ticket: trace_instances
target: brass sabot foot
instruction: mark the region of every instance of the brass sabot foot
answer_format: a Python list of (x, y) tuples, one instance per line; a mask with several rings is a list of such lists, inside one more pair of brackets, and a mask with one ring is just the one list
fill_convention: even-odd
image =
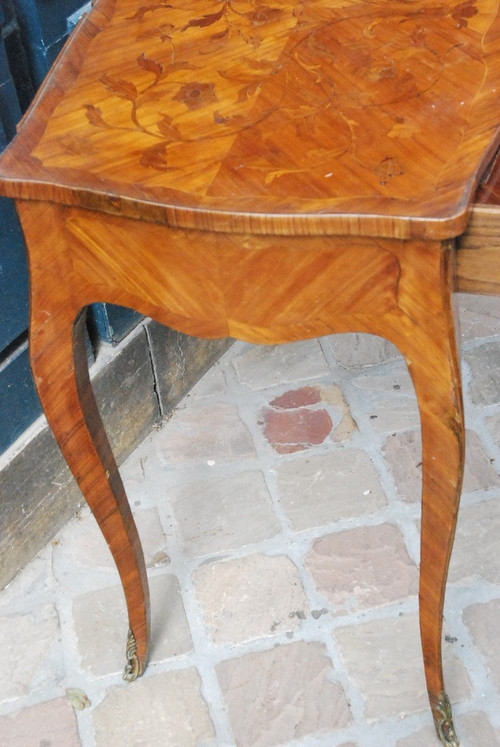
[(450, 701), (446, 693), (443, 691), (434, 708), (434, 718), (436, 730), (439, 738), (443, 745), (447, 747), (459, 747), (459, 741), (455, 731)]
[(127, 663), (123, 672), (123, 679), (130, 682), (133, 681), (142, 675), (143, 671), (143, 666), (138, 657), (136, 640), (132, 631), (129, 630), (127, 639), (126, 654)]

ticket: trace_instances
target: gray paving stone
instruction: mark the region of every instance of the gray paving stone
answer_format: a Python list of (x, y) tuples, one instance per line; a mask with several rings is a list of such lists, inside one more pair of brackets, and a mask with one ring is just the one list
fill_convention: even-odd
[(46, 604), (27, 614), (15, 614), (0, 618), (0, 649), (2, 653), (2, 666), (0, 670), (0, 701), (10, 701), (33, 692), (40, 692), (59, 683), (64, 675), (62, 656), (59, 644), (60, 634), (59, 622), (56, 610), (52, 605)]
[(250, 434), (238, 415), (236, 407), (225, 404), (215, 404), (207, 406), (177, 409), (172, 418), (159, 433), (157, 444), (161, 462), (169, 466), (176, 464), (213, 461), (224, 462), (252, 457), (255, 452)]
[[(73, 603), (74, 624), (83, 668), (93, 675), (108, 675), (122, 671), (125, 664), (125, 648), (127, 629), (127, 616), (121, 587), (113, 587), (91, 592), (78, 596)], [(172, 574), (164, 574), (150, 579), (152, 622), (151, 661), (159, 661), (191, 651), (192, 644), (177, 580)]]
[(64, 697), (25, 708), (10, 716), (0, 717), (0, 744), (7, 747), (80, 747), (80, 743), (74, 711)]
[(482, 747), (500, 747), (500, 730), (493, 728), (488, 718), (484, 712), (474, 712), (460, 715), (457, 720), (457, 730), (464, 746), (470, 745), (471, 747), (476, 744)]
[(469, 506), (462, 506), (459, 512), (457, 530), (450, 566), (449, 577), (450, 582), (467, 583), (477, 578), (481, 578), (490, 583), (500, 583), (500, 553), (498, 553), (498, 545), (500, 534), (500, 500), (488, 500)]
[(333, 668), (324, 646), (318, 643), (297, 642), (222, 662), (217, 667), (217, 674), (227, 707), (236, 745), (243, 747), (268, 747), (286, 744), (290, 741), (303, 739), (305, 745), (308, 736), (328, 734), (345, 727), (351, 722), (351, 715), (342, 687), (332, 680)]
[(355, 333), (333, 335), (328, 338), (328, 344), (338, 364), (346, 368), (353, 368), (361, 366), (373, 366), (391, 360), (398, 358), (400, 354), (397, 348), (390, 342), (380, 337), (374, 335)]
[[(350, 676), (360, 691), (365, 701), (365, 713), (367, 721), (371, 722), (395, 715), (406, 715), (429, 708), (424, 675), (417, 615), (409, 615), (391, 619), (379, 619), (353, 626), (339, 628), (333, 633)], [(450, 646), (445, 646), (445, 667), (449, 698), (454, 702), (470, 697), (471, 689), (466, 672), (461, 663), (452, 653)]]
[(493, 341), (477, 347), (470, 351), (465, 351), (464, 357), (471, 369), (472, 376), (468, 392), (473, 402), (480, 405), (492, 405), (500, 403), (500, 342), (493, 342)]
[(292, 527), (297, 530), (324, 525), (342, 519), (371, 514), (386, 505), (386, 499), (373, 466), (366, 453), (359, 450), (346, 448), (323, 455), (297, 458), (278, 465), (276, 469), (279, 500), (290, 519)]
[(286, 384), (302, 380), (308, 380), (328, 375), (330, 371), (319, 344), (317, 340), (308, 340), (302, 342), (292, 343), (275, 346), (255, 346), (236, 356), (233, 361), (239, 381), (254, 390), (259, 390), (282, 384)]
[(142, 678), (135, 682), (109, 688), (104, 699), (93, 713), (97, 747), (215, 747), (215, 735), (213, 725), (210, 719), (207, 706), (200, 692), (200, 680), (197, 670), (189, 669)]
[(439, 747), (440, 743), (436, 734), (435, 728), (432, 724), (432, 718), (429, 716), (429, 725), (419, 730), (410, 736), (397, 741), (396, 747)]
[(308, 604), (296, 566), (285, 556), (267, 556), (260, 553), (240, 558), (202, 566), (193, 574), (196, 597), (202, 608), (205, 623), (212, 639), (216, 644), (235, 643), (296, 630), (308, 612)]
[(484, 296), (473, 294), (459, 294), (457, 296), (462, 339), (465, 341), (480, 339), (500, 334), (500, 299), (495, 296)]
[(187, 395), (188, 401), (199, 401), (220, 396), (227, 390), (227, 386), (224, 374), (220, 367), (216, 363), (216, 366), (211, 368), (200, 380)]
[(281, 527), (272, 510), (272, 503), (262, 472), (247, 472), (220, 480), (189, 483), (169, 491), (173, 509), (173, 513), (182, 551), (186, 555), (196, 557), (245, 546), (272, 537), (280, 531)]
[(385, 369), (379, 372), (366, 372), (354, 379), (353, 383), (359, 389), (363, 399), (363, 408), (368, 415), (371, 425), (377, 433), (389, 433), (409, 430), (419, 426), (420, 422), (417, 402), (413, 386), (408, 372), (402, 361), (400, 366), (393, 367), (388, 373)]
[(500, 622), (500, 599), (496, 599), (486, 603), (472, 605), (464, 610), (463, 617), (464, 621), (470, 631), (475, 644), (480, 651), (484, 658), (488, 675), (500, 693), (500, 638), (498, 634)]
[(403, 360), (401, 360), (399, 364), (379, 370), (365, 371), (353, 379), (353, 382), (356, 387), (364, 392), (373, 394), (388, 400), (396, 401), (408, 398), (416, 401), (414, 389), (409, 372)]
[(496, 443), (496, 444), (500, 446), (500, 412), (488, 418), (487, 417), (485, 421), (488, 429), (492, 435)]
[(418, 590), (418, 570), (409, 557), (400, 531), (394, 525), (384, 524), (379, 526), (359, 528), (321, 537), (314, 542), (311, 552), (306, 556), (305, 563), (319, 592), (323, 593), (335, 608), (348, 612), (389, 604), (416, 594)]
[[(406, 502), (415, 502), (420, 501), (422, 488), (421, 477), (422, 445), (421, 441), (420, 430), (414, 430), (401, 433), (395, 433), (388, 437), (383, 448), (383, 454), (386, 459), (395, 481), (399, 497)], [(491, 463), (476, 432), (468, 430), (466, 434), (466, 458), (463, 488), (463, 492), (471, 492), (493, 488), (500, 486), (500, 476)]]

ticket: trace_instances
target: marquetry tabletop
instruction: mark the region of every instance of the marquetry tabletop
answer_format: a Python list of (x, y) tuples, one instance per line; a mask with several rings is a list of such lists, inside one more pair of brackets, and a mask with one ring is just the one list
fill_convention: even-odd
[(498, 144), (500, 40), (499, 0), (395, 0), (374, 2), (366, 0), (183, 0), (139, 4), (136, 0), (100, 0), (82, 23), (43, 87), (0, 166), (1, 191), (13, 197), (61, 202), (177, 226), (285, 233), (330, 233), (443, 238), (462, 233), (479, 177)]

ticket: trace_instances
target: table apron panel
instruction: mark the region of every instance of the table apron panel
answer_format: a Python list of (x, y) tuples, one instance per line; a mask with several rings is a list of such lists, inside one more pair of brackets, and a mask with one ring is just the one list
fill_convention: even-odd
[[(39, 203), (45, 221), (58, 226), (66, 251), (39, 258), (42, 263), (55, 263), (50, 273), (57, 277), (70, 272), (67, 285), (77, 297), (73, 302), (81, 306), (100, 301), (127, 306), (185, 333), (203, 337), (232, 336), (254, 342), (275, 343), (346, 331), (378, 331), (378, 320), (389, 315), (403, 315), (417, 303), (416, 289), (432, 277), (438, 286), (447, 245), (435, 242), (347, 237), (295, 237), (224, 234), (172, 228), (78, 209)], [(424, 279), (416, 271), (416, 265), (426, 267)], [(22, 203), (24, 214), (34, 206)], [(31, 244), (30, 253), (36, 255), (36, 245)]]

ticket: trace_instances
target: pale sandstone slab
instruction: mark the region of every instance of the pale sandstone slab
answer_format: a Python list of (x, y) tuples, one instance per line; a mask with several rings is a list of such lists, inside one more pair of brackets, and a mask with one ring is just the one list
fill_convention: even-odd
[(370, 423), (377, 433), (392, 433), (398, 431), (403, 431), (418, 427), (420, 422), (417, 401), (409, 373), (402, 361), (400, 365), (391, 367), (391, 371), (366, 372), (354, 379), (354, 384), (362, 394), (364, 411), (368, 414)]
[(74, 711), (64, 697), (25, 708), (11, 716), (0, 717), (0, 744), (7, 747), (80, 747), (80, 741)]
[(465, 468), (463, 488), (464, 492), (472, 492), (480, 490), (486, 490), (500, 486), (500, 476), (498, 472), (494, 467), (485, 451), (480, 439), (477, 433), (471, 430), (466, 430), (466, 453)]
[[(403, 617), (376, 620), (354, 626), (337, 629), (334, 634), (349, 675), (360, 691), (365, 701), (365, 715), (368, 722), (396, 715), (406, 715), (429, 708), (425, 682), (417, 615), (408, 615)], [(471, 691), (466, 672), (461, 663), (453, 654), (450, 646), (445, 646), (445, 667), (448, 693), (452, 703), (470, 697)]]
[(409, 399), (389, 400), (388, 399), (371, 397), (370, 417), (370, 421), (376, 433), (381, 434), (386, 434), (418, 427), (420, 423), (418, 409), (416, 402)]
[(500, 500), (486, 500), (470, 506), (462, 506), (459, 513), (457, 531), (451, 561), (449, 575), (449, 581), (454, 582), (465, 583), (477, 578), (481, 578), (491, 583), (500, 583), (500, 555), (498, 548), (500, 533)]
[(0, 649), (2, 653), (2, 665), (0, 669), (0, 700), (9, 701), (37, 691), (41, 691), (60, 682), (63, 676), (62, 653), (59, 646), (60, 633), (59, 620), (55, 608), (49, 603), (28, 614), (16, 614), (0, 618)]
[(325, 536), (315, 541), (311, 551), (307, 556), (305, 562), (319, 592), (323, 593), (334, 607), (346, 612), (389, 604), (416, 594), (418, 590), (418, 570), (409, 557), (401, 533), (394, 525), (384, 524), (376, 527), (364, 527)]
[[(388, 437), (383, 448), (383, 454), (393, 475), (398, 491), (399, 497), (406, 502), (416, 502), (421, 499), (422, 455), (422, 446), (420, 430), (396, 433)], [(500, 476), (494, 468), (485, 452), (477, 432), (468, 430), (466, 434), (466, 457), (463, 487), (463, 492), (474, 492), (500, 486)]]
[(496, 599), (487, 603), (472, 605), (464, 611), (463, 618), (472, 635), (474, 642), (481, 652), (484, 658), (489, 676), (500, 692), (500, 638), (498, 634), (500, 623), (500, 599)]
[(330, 370), (317, 339), (274, 346), (254, 346), (232, 359), (239, 381), (254, 390), (259, 390), (282, 384), (322, 377), (329, 374)]
[[(82, 667), (95, 675), (112, 674), (123, 671), (125, 663), (125, 647), (127, 631), (127, 616), (121, 587), (112, 587), (82, 594), (73, 601), (73, 615)], [(178, 584), (177, 578), (169, 573), (150, 579), (152, 622), (151, 661), (158, 661), (191, 651), (192, 643)]]
[[(76, 521), (65, 531), (61, 545), (55, 548), (55, 554), (60, 562), (60, 566), (68, 567), (68, 563), (75, 563), (90, 569), (110, 571), (115, 572), (116, 567), (108, 546), (92, 514), (88, 514), (80, 521)], [(134, 512), (134, 517), (141, 541), (145, 557), (147, 568), (166, 564), (167, 560), (166, 547), (166, 539), (160, 521), (157, 508), (153, 508)], [(59, 563), (56, 575), (60, 576)]]
[(176, 410), (172, 418), (159, 433), (156, 440), (160, 461), (168, 466), (177, 464), (213, 461), (220, 462), (232, 461), (252, 457), (255, 453), (253, 443), (249, 432), (240, 418), (236, 407), (228, 404), (214, 404), (209, 406), (189, 407)]
[(420, 430), (392, 434), (385, 441), (382, 452), (392, 474), (395, 482), (399, 498), (406, 502), (416, 502), (421, 500), (422, 482), (422, 446)]
[[(500, 743), (499, 735), (492, 727), (486, 715), (482, 712), (473, 712), (459, 715), (454, 714), (454, 723), (460, 743), (464, 747), (499, 747)], [(420, 747), (428, 745), (439, 747), (439, 743), (433, 726), (429, 722), (429, 725), (410, 736), (397, 741), (396, 747)]]
[(324, 646), (318, 643), (297, 642), (222, 662), (217, 667), (217, 674), (227, 707), (236, 745), (240, 747), (270, 747), (274, 745), (284, 745), (293, 740), (307, 740), (307, 736), (328, 734), (345, 727), (351, 722), (351, 715), (342, 687), (332, 680), (333, 668)]
[(201, 694), (201, 683), (197, 670), (191, 669), (145, 677), (131, 683), (109, 688), (105, 697), (93, 713), (97, 747), (215, 747), (215, 737), (213, 725), (210, 719), (207, 706)]
[(280, 531), (281, 527), (272, 509), (272, 503), (261, 471), (244, 472), (221, 480), (194, 482), (169, 490), (175, 523), (182, 551), (187, 556), (196, 557), (245, 546), (272, 537)]
[(256, 554), (233, 560), (202, 566), (193, 573), (195, 594), (201, 606), (210, 637), (216, 644), (235, 643), (295, 630), (308, 613), (308, 604), (296, 566), (288, 557)]
[(395, 359), (400, 355), (396, 347), (388, 341), (378, 336), (361, 333), (349, 333), (345, 334), (332, 335), (328, 339), (328, 344), (338, 364), (346, 368), (352, 368), (362, 366), (371, 366)]
[(298, 530), (328, 524), (341, 519), (373, 513), (386, 504), (386, 499), (381, 487), (374, 467), (366, 453), (356, 449), (340, 449), (328, 454), (293, 459), (276, 467), (277, 480), (279, 499), (290, 520), (293, 529)]

